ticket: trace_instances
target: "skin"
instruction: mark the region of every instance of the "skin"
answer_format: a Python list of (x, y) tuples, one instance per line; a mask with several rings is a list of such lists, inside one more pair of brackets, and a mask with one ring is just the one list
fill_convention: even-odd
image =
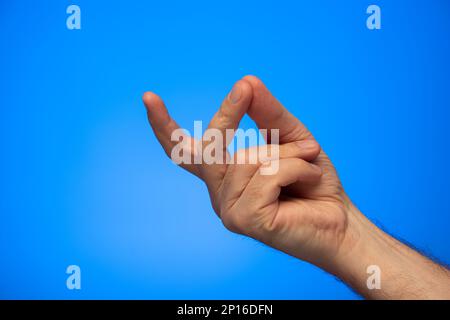
[[(223, 223), (230, 231), (249, 236), (288, 254), (313, 264), (340, 278), (366, 298), (377, 299), (450, 299), (450, 274), (447, 269), (433, 262), (385, 233), (369, 221), (352, 203), (343, 188), (333, 165), (307, 128), (276, 99), (259, 79), (253, 76), (246, 76), (235, 84), (212, 119), (208, 127), (220, 130), (225, 134), (225, 129), (237, 129), (244, 114), (248, 114), (260, 129), (279, 129), (279, 159), (260, 162), (256, 164), (193, 164), (181, 166), (204, 181), (207, 186), (213, 208)], [(163, 101), (154, 93), (146, 92), (143, 97), (150, 123), (156, 136), (169, 157), (172, 149), (178, 142), (171, 140), (171, 133), (179, 127), (169, 115)], [(369, 289), (367, 285), (367, 267), (377, 265), (381, 271), (381, 289)], [(269, 161), (278, 161), (279, 171), (272, 175), (262, 175), (260, 169), (274, 164)], [(188, 142), (194, 151), (194, 138), (188, 138)], [(249, 154), (249, 150), (240, 150), (239, 153)], [(203, 147), (213, 142), (204, 140)], [(267, 143), (271, 147), (269, 135)]]

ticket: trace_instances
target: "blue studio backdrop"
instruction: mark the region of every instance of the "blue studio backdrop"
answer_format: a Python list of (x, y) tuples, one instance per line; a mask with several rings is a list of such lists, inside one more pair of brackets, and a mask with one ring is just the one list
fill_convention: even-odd
[[(193, 120), (208, 121), (236, 80), (249, 73), (259, 76), (285, 106), (308, 126), (335, 164), (348, 194), (364, 214), (393, 233), (449, 264), (450, 260), (449, 232), (450, 222), (448, 147), (450, 104), (450, 3), (446, 0), (235, 1), (154, 1), (23, 0), (0, 2), (0, 298), (7, 299), (104, 299), (226, 299), (352, 299), (358, 297), (342, 283), (313, 266), (226, 230), (212, 211), (204, 183), (169, 161), (149, 128), (141, 97), (147, 89), (162, 95), (172, 115), (183, 128), (193, 129)], [(81, 8), (81, 30), (68, 30), (66, 8), (73, 3)], [(368, 30), (366, 8), (373, 3), (381, 8), (381, 30)], [(66, 269), (70, 264), (81, 267), (81, 290), (68, 290)], [(242, 127), (253, 127), (252, 121), (245, 117)]]

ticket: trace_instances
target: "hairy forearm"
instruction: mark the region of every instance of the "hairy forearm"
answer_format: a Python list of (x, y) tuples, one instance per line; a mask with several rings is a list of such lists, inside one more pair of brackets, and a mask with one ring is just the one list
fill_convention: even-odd
[[(360, 213), (356, 207), (350, 205), (348, 221), (348, 230), (340, 251), (328, 265), (323, 267), (341, 279), (366, 298), (373, 299), (450, 299), (450, 273), (446, 268), (435, 263), (409, 247), (395, 239), (378, 228)], [(367, 281), (371, 274), (368, 269), (374, 272), (380, 271), (380, 288), (369, 288)]]

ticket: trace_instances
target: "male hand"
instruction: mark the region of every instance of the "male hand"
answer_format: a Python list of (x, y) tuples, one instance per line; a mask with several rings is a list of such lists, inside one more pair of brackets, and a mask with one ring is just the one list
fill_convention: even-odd
[[(333, 166), (327, 157), (306, 127), (275, 99), (260, 80), (252, 76), (248, 76), (237, 82), (209, 124), (208, 129), (215, 128), (225, 133), (225, 129), (237, 129), (241, 119), (246, 112), (254, 120), (260, 129), (279, 129), (279, 159), (276, 163), (238, 164), (236, 160), (240, 153), (250, 154), (252, 150), (241, 150), (236, 153), (232, 164), (181, 164), (184, 168), (206, 181), (214, 209), (226, 227), (232, 231), (250, 236), (287, 253), (319, 265), (323, 265), (337, 254), (345, 239), (347, 227), (347, 213), (346, 198)], [(161, 99), (154, 94), (147, 92), (143, 97), (148, 113), (150, 124), (169, 157), (176, 141), (171, 141), (171, 134), (178, 126), (168, 113)], [(263, 175), (260, 170), (261, 166), (272, 166), (280, 168), (274, 175)], [(191, 144), (192, 158), (195, 143), (192, 138)], [(211, 142), (203, 138), (203, 148)], [(268, 149), (272, 146), (268, 140)]]
[[(450, 277), (447, 269), (431, 261), (388, 235), (368, 221), (351, 202), (342, 187), (334, 167), (306, 127), (283, 106), (269, 91), (260, 80), (253, 76), (247, 76), (236, 83), (209, 124), (208, 129), (218, 129), (226, 139), (226, 129), (237, 129), (242, 116), (247, 113), (255, 122), (260, 129), (279, 129), (279, 145), (271, 144), (271, 138), (268, 134), (267, 148), (271, 151), (279, 147), (278, 159), (259, 159), (258, 163), (239, 163), (235, 160), (242, 154), (249, 156), (253, 149), (238, 150), (231, 163), (215, 164), (181, 164), (182, 167), (205, 181), (215, 211), (229, 230), (252, 237), (291, 255), (310, 262), (337, 276), (368, 298), (450, 298)], [(161, 99), (150, 91), (143, 95), (149, 121), (155, 134), (169, 157), (173, 147), (179, 142), (170, 140), (172, 133), (179, 127), (169, 115)], [(376, 265), (383, 273), (383, 289), (372, 290), (367, 284), (367, 267)], [(201, 145), (191, 137), (184, 137), (192, 159), (204, 150), (198, 150), (199, 144), (204, 148), (218, 142), (203, 136)], [(262, 174), (262, 169), (275, 166), (279, 171), (270, 175)], [(228, 157), (227, 141), (222, 141), (223, 149), (221, 155), (225, 161)]]

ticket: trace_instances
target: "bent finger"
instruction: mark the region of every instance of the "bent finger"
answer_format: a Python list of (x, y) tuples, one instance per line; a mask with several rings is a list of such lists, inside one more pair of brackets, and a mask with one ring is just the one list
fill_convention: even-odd
[[(281, 188), (297, 182), (304, 183), (315, 183), (320, 180), (322, 173), (321, 168), (304, 160), (297, 158), (289, 158), (270, 161), (262, 165), (258, 171), (250, 181), (243, 193), (243, 197), (252, 195), (248, 194), (258, 189), (261, 194), (260, 201), (258, 204), (259, 207), (263, 207), (277, 200), (281, 192)], [(273, 174), (265, 174), (263, 169), (269, 169), (265, 172), (270, 172)]]

